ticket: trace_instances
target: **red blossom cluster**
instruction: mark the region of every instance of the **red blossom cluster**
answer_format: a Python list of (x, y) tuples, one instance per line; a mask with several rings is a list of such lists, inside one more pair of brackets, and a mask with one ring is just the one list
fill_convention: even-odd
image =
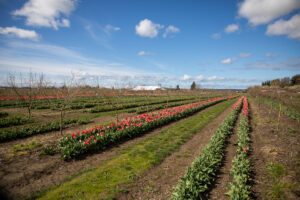
[(238, 99), (236, 103), (231, 107), (234, 109), (236, 109), (242, 100), (244, 98), (242, 97)]
[(248, 106), (248, 102), (246, 97), (244, 97), (243, 100), (243, 106), (242, 111), (244, 118), (245, 119), (248, 114), (248, 108), (249, 110)]
[[(186, 105), (175, 107), (170, 108), (160, 111), (154, 113), (144, 114), (139, 115), (132, 117), (126, 117), (125, 119), (118, 123), (112, 123), (112, 124), (105, 127), (101, 126), (93, 127), (92, 128), (87, 130), (77, 131), (77, 134), (73, 133), (72, 134), (73, 139), (79, 141), (81, 141), (84, 145), (88, 145), (92, 143), (93, 142), (97, 142), (96, 138), (93, 140), (94, 137), (103, 137), (103, 134), (110, 132), (115, 132), (136, 127), (139, 127), (143, 125), (143, 124), (152, 123), (163, 118), (167, 118), (177, 114), (179, 113), (183, 113), (185, 110), (190, 109), (197, 108), (201, 106), (206, 103), (217, 101), (226, 98), (212, 98), (214, 99), (210, 99), (197, 102)], [(84, 138), (85, 138), (84, 141), (80, 140)], [(226, 97), (229, 98), (235, 98), (233, 97)]]

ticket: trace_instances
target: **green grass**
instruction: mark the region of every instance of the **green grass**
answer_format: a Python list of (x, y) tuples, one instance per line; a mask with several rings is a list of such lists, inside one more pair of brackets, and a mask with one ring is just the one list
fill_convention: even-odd
[(29, 151), (35, 148), (42, 146), (42, 144), (38, 142), (33, 141), (27, 144), (18, 144), (13, 146), (12, 149), (14, 152), (23, 151)]
[(279, 163), (275, 163), (271, 162), (272, 163), (268, 163), (267, 166), (268, 172), (271, 177), (271, 178), (276, 179), (280, 178), (286, 174), (286, 171), (284, 165), (283, 165)]
[(122, 191), (122, 188), (117, 188), (118, 185), (133, 182), (148, 169), (158, 164), (163, 161), (163, 159), (178, 149), (181, 144), (182, 144), (194, 134), (198, 132), (206, 125), (220, 114), (236, 100), (234, 99), (216, 105), (204, 111), (199, 115), (195, 115), (168, 128), (164, 128), (159, 134), (145, 139), (144, 140), (126, 148), (117, 155), (108, 161), (99, 164), (97, 167), (90, 171), (74, 177), (70, 180), (59, 186), (54, 187), (40, 199), (95, 199), (112, 198), (117, 193)]

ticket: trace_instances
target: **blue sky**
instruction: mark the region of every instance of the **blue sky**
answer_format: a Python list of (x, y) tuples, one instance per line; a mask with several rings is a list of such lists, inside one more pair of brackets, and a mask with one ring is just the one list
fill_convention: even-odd
[(99, 78), (101, 86), (109, 87), (113, 86), (122, 87), (128, 85), (153, 85), (162, 84), (163, 86), (174, 87), (179, 84), (181, 88), (189, 88), (194, 80), (203, 87), (212, 88), (246, 88), (253, 85), (259, 85), (261, 81), (295, 75), (300, 73), (300, 0), (227, 0), (223, 1), (215, 0), (207, 1), (185, 0), (142, 0), (91, 0), (87, 1), (79, 0), (0, 0), (0, 77), (4, 86), (8, 73), (25, 74), (31, 71), (37, 73), (44, 73), (52, 83), (58, 83), (73, 73), (78, 79), (94, 85)]

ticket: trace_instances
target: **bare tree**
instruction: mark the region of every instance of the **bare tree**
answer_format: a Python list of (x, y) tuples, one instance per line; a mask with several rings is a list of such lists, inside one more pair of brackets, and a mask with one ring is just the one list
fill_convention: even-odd
[(32, 110), (34, 101), (36, 100), (36, 96), (40, 95), (44, 84), (43, 85), (44, 79), (44, 75), (42, 74), (38, 75), (31, 72), (29, 72), (27, 78), (24, 78), (21, 73), (18, 77), (13, 74), (9, 74), (8, 77), (7, 82), (8, 86), (12, 89), (14, 93), (27, 109), (28, 113), (28, 118), (31, 119), (32, 115)]

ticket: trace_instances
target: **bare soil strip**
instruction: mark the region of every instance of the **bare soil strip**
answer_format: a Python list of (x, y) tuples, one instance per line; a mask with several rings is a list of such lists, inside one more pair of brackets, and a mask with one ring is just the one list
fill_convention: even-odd
[[(300, 189), (299, 185), (300, 181), (300, 169), (299, 165), (300, 151), (300, 124), (293, 120), (283, 115), (281, 116), (279, 128), (277, 130), (277, 123), (278, 111), (270, 111), (269, 105), (259, 104), (253, 98), (250, 105), (252, 108), (251, 117), (254, 122), (252, 126), (253, 130), (251, 135), (252, 144), (251, 148), (253, 153), (250, 156), (250, 160), (252, 164), (254, 179), (252, 188), (254, 195), (257, 199), (300, 199)], [(272, 162), (283, 164), (286, 172), (280, 179), (282, 184), (277, 188), (272, 188), (276, 182), (269, 176), (267, 164)], [(278, 192), (272, 195), (281, 195), (280, 198), (272, 196), (271, 191)]]
[[(225, 155), (223, 163), (221, 169), (220, 169), (216, 178), (216, 181), (212, 187), (211, 191), (209, 192), (209, 196), (211, 200), (229, 199), (227, 195), (224, 194), (228, 191), (228, 184), (232, 181), (232, 177), (230, 174), (230, 170), (232, 166), (232, 161), (234, 157), (237, 153), (236, 154), (237, 148), (237, 144), (236, 144), (238, 139), (237, 130), (239, 122), (239, 117), (235, 123), (235, 127), (233, 133), (229, 139), (226, 147), (224, 153)], [(240, 117), (240, 115), (237, 116)]]
[(122, 200), (129, 199), (153, 199), (157, 200), (164, 199), (168, 199), (171, 195), (173, 190), (173, 186), (177, 184), (180, 178), (183, 177), (187, 169), (199, 154), (204, 147), (208, 144), (211, 137), (215, 132), (220, 124), (225, 118), (231, 110), (233, 108), (229, 107), (220, 115), (206, 126), (198, 133), (196, 134), (189, 140), (180, 147), (179, 151), (175, 152), (168, 157), (159, 165), (153, 168), (148, 171), (141, 177), (135, 182), (128, 185), (121, 185), (120, 188), (123, 188), (124, 193), (118, 195), (117, 198)]
[[(161, 128), (157, 129), (142, 136), (128, 141), (118, 146), (97, 154), (90, 155), (81, 160), (76, 160), (68, 162), (63, 161), (58, 154), (51, 156), (39, 156), (39, 148), (32, 151), (25, 155), (21, 155), (9, 160), (1, 156), (0, 169), (0, 192), (7, 194), (10, 199), (21, 199), (45, 187), (61, 184), (65, 179), (71, 176), (87, 170), (96, 166), (100, 163), (108, 160), (121, 152), (124, 148), (141, 141), (148, 137), (151, 137), (159, 133), (163, 129), (168, 129), (170, 126), (188, 119), (186, 118), (170, 124)], [(35, 138), (43, 138), (46, 141), (50, 139), (46, 137), (52, 137), (58, 140), (53, 136), (36, 135)], [(197, 115), (212, 108), (212, 106), (197, 113)], [(10, 148), (16, 141), (9, 142), (10, 144)], [(211, 128), (216, 128), (217, 124), (213, 124)], [(175, 185), (178, 182), (174, 182)], [(209, 136), (207, 140), (211, 137)], [(40, 139), (36, 141), (41, 141)], [(5, 144), (5, 146), (9, 144)], [(189, 150), (193, 150), (193, 148)], [(178, 181), (177, 177), (176, 181)]]

